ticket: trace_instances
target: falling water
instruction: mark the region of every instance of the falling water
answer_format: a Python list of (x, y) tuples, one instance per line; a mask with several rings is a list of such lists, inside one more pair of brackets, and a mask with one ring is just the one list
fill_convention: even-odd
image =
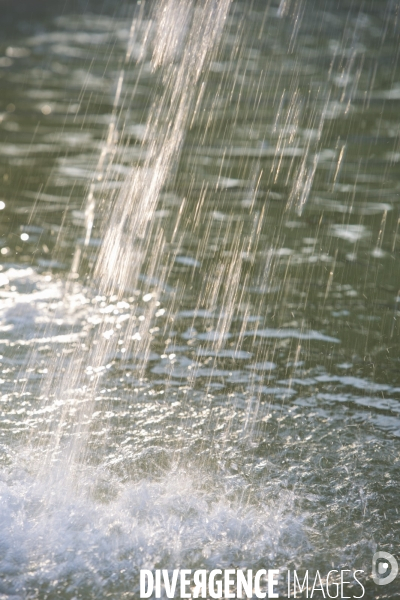
[[(156, 5), (154, 19), (154, 31), (149, 30), (147, 35), (153, 38), (151, 68), (161, 70), (160, 91), (150, 108), (141, 146), (142, 165), (131, 170), (115, 197), (102, 197), (106, 192), (106, 186), (101, 186), (98, 213), (105, 212), (100, 225), (103, 240), (93, 273), (98, 297), (122, 299), (127, 290), (136, 290), (145, 259), (149, 256), (150, 265), (147, 269), (147, 276), (153, 276), (164, 250), (162, 231), (151, 234), (151, 226), (162, 188), (177, 167), (185, 135), (207, 75), (207, 65), (211, 60), (217, 46), (229, 8), (230, 1), (218, 2), (211, 0), (199, 5), (178, 0), (167, 0)], [(49, 447), (50, 459), (58, 454), (63, 431), (73, 413), (73, 432), (70, 451), (62, 450), (63, 469), (56, 467), (65, 482), (65, 469), (77, 467), (85, 455), (87, 444), (87, 428), (91, 421), (98, 384), (96, 376), (92, 377), (88, 386), (85, 381), (87, 366), (96, 373), (104, 369), (112, 356), (116, 354), (120, 340), (106, 321), (97, 331), (88, 354), (85, 347), (75, 350), (73, 357), (65, 361), (63, 356), (54, 362), (44, 383), (45, 394), (55, 396), (62, 407), (55, 436)], [(105, 158), (115, 146), (117, 133), (116, 107), (121, 97), (124, 69), (119, 76), (107, 138), (101, 153), (94, 178), (102, 181)], [(88, 247), (94, 220), (94, 186), (92, 182), (89, 188), (85, 212), (86, 230), (84, 246)], [(141, 24), (141, 12), (138, 19), (133, 20), (123, 69), (131, 58), (134, 32)], [(124, 349), (130, 346), (136, 324), (133, 319), (124, 330)], [(136, 344), (134, 355), (147, 354), (149, 343)], [(72, 275), (76, 272), (80, 254), (79, 247), (73, 260)], [(83, 391), (83, 397), (79, 401), (74, 395), (75, 390)], [(149, 295), (151, 310), (158, 303)], [(136, 342), (143, 340), (140, 331), (136, 336)], [(46, 460), (42, 469), (49, 470)], [(155, 311), (150, 310), (147, 322)]]
[(7, 598), (137, 598), (139, 568), (216, 568), (363, 569), (368, 598), (377, 594), (370, 577), (372, 555), (376, 548), (398, 552), (397, 499), (399, 416), (398, 340), (399, 134), (398, 3), (327, 2), (322, 6), (312, 0), (255, 1), (223, 0), (142, 2), (79, 13), (79, 9), (33, 17), (32, 23), (6, 31), (0, 51), (0, 123), (1, 209), (5, 215), (0, 234), (4, 263), (0, 274), (3, 452), (0, 475), (0, 593)]

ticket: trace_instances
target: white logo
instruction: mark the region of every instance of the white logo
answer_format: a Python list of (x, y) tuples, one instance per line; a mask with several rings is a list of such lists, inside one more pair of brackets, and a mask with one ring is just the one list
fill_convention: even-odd
[(386, 585), (392, 582), (396, 577), (398, 573), (398, 564), (395, 558), (388, 552), (381, 551), (374, 554), (373, 558), (372, 567), (372, 575), (374, 582), (378, 585)]

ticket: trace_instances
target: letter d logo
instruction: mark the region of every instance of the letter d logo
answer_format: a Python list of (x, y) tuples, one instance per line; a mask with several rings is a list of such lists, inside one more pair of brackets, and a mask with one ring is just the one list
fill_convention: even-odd
[[(398, 573), (398, 564), (395, 558), (389, 553), (382, 551), (373, 554), (372, 571), (372, 577), (375, 584), (380, 585), (386, 585), (392, 582), (396, 577)], [(384, 573), (389, 573), (385, 576), (382, 576), (386, 574)], [(383, 559), (386, 562), (382, 562)], [(388, 570), (390, 565), (390, 571)]]

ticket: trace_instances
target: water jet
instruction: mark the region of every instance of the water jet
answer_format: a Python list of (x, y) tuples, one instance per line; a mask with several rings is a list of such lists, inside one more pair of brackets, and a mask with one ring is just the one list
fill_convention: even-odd
[(397, 61), (398, 40), (394, 1), (377, 6), (341, 1), (321, 6), (311, 0), (272, 2), (162, 0), (80, 11), (76, 8), (4, 32), (5, 45), (0, 50), (0, 135), (1, 197), (0, 348), (1, 359), (0, 592), (8, 598), (138, 598), (140, 569), (306, 569), (327, 573), (333, 567), (365, 570), (366, 597), (375, 597), (371, 560), (379, 546), (396, 555), (398, 540), (396, 522), (399, 420), (398, 341), (398, 193)]

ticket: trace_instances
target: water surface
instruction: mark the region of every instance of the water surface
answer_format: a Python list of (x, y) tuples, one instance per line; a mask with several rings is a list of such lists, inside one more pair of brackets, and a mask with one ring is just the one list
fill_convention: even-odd
[[(288, 2), (232, 2), (221, 39), (206, 59), (196, 92), (185, 104), (185, 120), (173, 155), (163, 162), (163, 179), (149, 206), (133, 201), (129, 215), (141, 214), (143, 232), (128, 226), (116, 267), (126, 257), (124, 286), (110, 275), (108, 288), (96, 257), (105, 239), (112, 240), (112, 210), (132, 180), (155, 182), (151, 151), (163, 152), (162, 139), (174, 97), (176, 70), (190, 49), (182, 38), (182, 4), (168, 2), (170, 20), (159, 29), (152, 3), (95, 7), (47, 7), (27, 18), (14, 6), (1, 28), (0, 53), (0, 275), (1, 431), (0, 592), (6, 598), (137, 598), (139, 568), (240, 568), (365, 569), (368, 598), (396, 598), (396, 587), (376, 588), (370, 579), (372, 554), (379, 548), (398, 556), (399, 532), (398, 501), (400, 417), (399, 109), (400, 93), (398, 7), (395, 2)], [(62, 375), (77, 372), (77, 382)]]

